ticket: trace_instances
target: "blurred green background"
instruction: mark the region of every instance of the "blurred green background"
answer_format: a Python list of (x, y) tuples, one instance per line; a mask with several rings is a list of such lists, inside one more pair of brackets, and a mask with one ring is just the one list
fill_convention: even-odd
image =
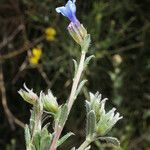
[[(92, 43), (88, 55), (94, 54), (96, 57), (91, 62), (84, 76), (88, 81), (74, 105), (71, 114), (63, 132), (71, 131), (77, 134), (71, 140), (71, 137), (61, 149), (69, 150), (73, 146), (78, 146), (84, 140), (85, 126), (85, 107), (84, 101), (88, 96), (88, 90), (93, 92), (100, 91), (104, 97), (109, 97), (106, 108), (115, 107), (124, 117), (111, 132), (110, 135), (118, 137), (121, 142), (121, 146), (118, 150), (150, 150), (150, 84), (150, 13), (149, 9), (150, 4), (150, 0), (87, 0), (77, 1), (77, 16), (87, 29), (92, 38)], [(72, 59), (78, 59), (80, 54), (80, 48), (70, 37), (66, 28), (69, 23), (68, 20), (55, 12), (55, 8), (65, 4), (66, 0), (0, 0), (0, 86), (1, 90), (0, 94), (1, 98), (0, 129), (0, 150), (16, 150), (25, 149), (24, 136), (24, 132), (21, 126), (29, 121), (31, 106), (23, 101), (17, 92), (22, 86), (24, 81), (29, 88), (33, 88), (37, 93), (41, 90), (46, 91), (49, 87), (57, 97), (60, 104), (64, 102), (67, 98), (70, 90), (73, 74), (73, 66)], [(42, 55), (38, 61), (34, 64), (30, 61), (33, 56), (32, 52), (33, 48), (38, 48), (42, 51)], [(97, 142), (92, 145), (92, 150), (112, 150), (117, 149), (109, 145), (102, 145)], [(48, 34), (52, 34), (52, 38), (47, 39), (45, 32), (46, 29), (51, 29)]]

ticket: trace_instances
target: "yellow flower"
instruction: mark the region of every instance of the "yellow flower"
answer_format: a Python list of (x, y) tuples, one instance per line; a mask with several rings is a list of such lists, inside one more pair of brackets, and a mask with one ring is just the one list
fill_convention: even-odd
[(30, 57), (29, 62), (30, 60), (30, 64), (35, 65), (37, 65), (39, 60), (40, 59), (38, 59), (34, 57)]
[(42, 49), (40, 48), (33, 48), (32, 51), (33, 56), (36, 56), (34, 57), (40, 58), (42, 54)]
[(56, 34), (56, 30), (53, 28), (51, 27), (49, 27), (45, 29), (45, 34), (47, 42), (48, 41), (54, 41), (55, 39)]
[(40, 48), (36, 47), (32, 49), (32, 54), (29, 58), (29, 60), (30, 64), (35, 65), (37, 65), (42, 55), (42, 49)]

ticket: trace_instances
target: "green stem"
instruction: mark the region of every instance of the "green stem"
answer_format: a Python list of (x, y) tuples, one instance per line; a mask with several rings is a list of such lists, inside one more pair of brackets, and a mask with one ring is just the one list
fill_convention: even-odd
[[(82, 52), (79, 65), (77, 72), (73, 81), (73, 83), (70, 95), (68, 101), (68, 116), (70, 112), (70, 111), (75, 100), (75, 97), (76, 91), (78, 87), (79, 82), (83, 71), (84, 69), (84, 64), (86, 53), (87, 52), (83, 51)], [(51, 145), (50, 150), (56, 150), (57, 146), (57, 142), (58, 142), (60, 136), (66, 122), (63, 122), (65, 123), (61, 126), (57, 126), (55, 129), (55, 134)]]
[(68, 100), (68, 113), (69, 113), (71, 109), (74, 102), (75, 98), (76, 91), (80, 80), (81, 75), (84, 69), (84, 64), (86, 52), (84, 50), (81, 55), (79, 66), (75, 77), (74, 80), (71, 91), (71, 93)]

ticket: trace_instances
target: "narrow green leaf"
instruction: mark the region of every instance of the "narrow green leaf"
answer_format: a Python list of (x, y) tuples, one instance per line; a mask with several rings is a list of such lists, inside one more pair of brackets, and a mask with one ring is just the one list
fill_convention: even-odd
[(48, 150), (52, 141), (52, 135), (50, 134), (41, 138), (41, 145), (40, 150)]
[(70, 132), (65, 135), (60, 139), (59, 140), (57, 144), (57, 147), (63, 144), (70, 136), (74, 135), (74, 133)]
[(61, 126), (63, 125), (67, 118), (68, 112), (68, 108), (67, 104), (64, 104), (61, 108), (61, 110), (58, 124)]
[(47, 128), (42, 128), (41, 134), (41, 138), (42, 138), (49, 135)]
[(36, 147), (36, 150), (40, 150), (40, 146), (41, 136), (40, 132), (36, 132), (33, 138), (33, 142), (35, 147)]
[(52, 117), (48, 114), (47, 116), (46, 114), (46, 116), (42, 118), (42, 124), (48, 119)]
[(87, 115), (89, 113), (91, 109), (90, 102), (86, 100), (86, 109)]
[(51, 122), (47, 123), (43, 126), (43, 130), (45, 127), (45, 129), (49, 129), (48, 128), (50, 124), (50, 123)]
[(90, 55), (92, 56), (87, 57), (84, 63), (84, 67), (86, 67), (89, 63), (91, 59), (95, 57), (94, 55)]
[(86, 128), (87, 133), (86, 131), (86, 136), (91, 138), (95, 132), (96, 122), (96, 118), (95, 113), (92, 109), (87, 115), (87, 119)]
[(82, 88), (87, 81), (88, 80), (85, 80), (81, 81), (76, 91), (75, 98), (76, 100), (76, 98), (80, 92)]
[(119, 147), (120, 145), (120, 143), (118, 139), (114, 137), (98, 137), (98, 141), (99, 139), (101, 143), (109, 143), (114, 145), (115, 146)]
[(25, 138), (26, 146), (27, 148), (30, 144), (31, 140), (31, 136), (30, 132), (29, 127), (27, 124), (25, 127)]
[[(31, 110), (30, 122), (29, 127), (31, 132), (33, 131), (35, 124), (35, 114), (34, 110)], [(31, 133), (31, 134), (32, 134), (33, 133)]]
[(55, 124), (58, 124), (60, 118), (61, 112), (61, 110), (63, 106), (61, 105), (58, 110), (58, 111), (54, 117)]

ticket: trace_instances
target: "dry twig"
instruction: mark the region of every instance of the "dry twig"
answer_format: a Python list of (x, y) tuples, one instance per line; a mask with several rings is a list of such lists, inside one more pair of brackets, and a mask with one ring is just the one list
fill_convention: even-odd
[(41, 42), (44, 38), (43, 36), (42, 36), (38, 38), (32, 42), (23, 46), (23, 47), (17, 50), (4, 55), (0, 55), (0, 59), (1, 61), (4, 60), (9, 59), (15, 57), (28, 50), (36, 45)]
[(6, 91), (4, 81), (3, 72), (2, 67), (2, 63), (0, 60), (0, 88), (2, 100), (2, 105), (4, 109), (4, 111), (6, 115), (10, 125), (13, 130), (15, 129), (15, 127), (14, 123), (15, 123), (20, 126), (24, 128), (25, 124), (24, 126), (24, 123), (23, 123), (18, 119), (14, 116), (8, 107), (6, 95)]
[(0, 44), (0, 50), (4, 47), (15, 38), (15, 36), (25, 27), (23, 25), (19, 25), (17, 29), (7, 38), (4, 38), (2, 42)]

